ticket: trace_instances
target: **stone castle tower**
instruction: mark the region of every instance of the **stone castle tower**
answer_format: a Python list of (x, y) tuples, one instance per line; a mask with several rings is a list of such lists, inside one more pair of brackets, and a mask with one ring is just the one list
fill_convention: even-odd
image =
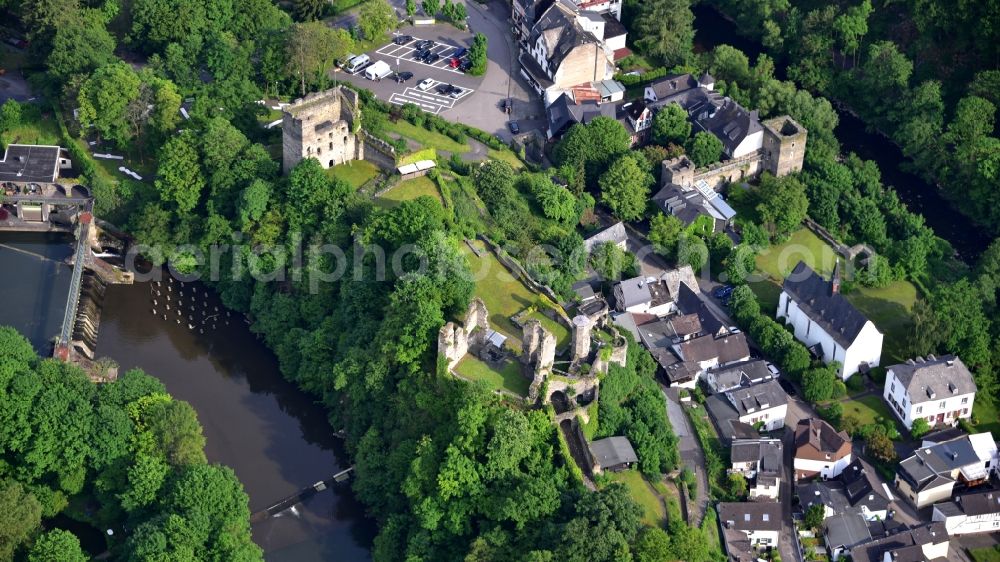
[(364, 154), (363, 141), (359, 138), (360, 128), (360, 108), (358, 92), (339, 86), (325, 91), (312, 93), (295, 101), (284, 109), (282, 127), (283, 171), (288, 174), (303, 158), (316, 158), (324, 169), (350, 161), (363, 159)]
[(575, 361), (579, 360), (584, 361), (588, 358), (590, 352), (591, 342), (591, 332), (593, 327), (593, 323), (587, 315), (580, 314), (572, 319), (573, 328), (572, 339), (572, 359)]
[(768, 162), (767, 171), (778, 177), (801, 171), (803, 162), (807, 138), (807, 130), (789, 116), (785, 115), (763, 121), (764, 133), (763, 149)]

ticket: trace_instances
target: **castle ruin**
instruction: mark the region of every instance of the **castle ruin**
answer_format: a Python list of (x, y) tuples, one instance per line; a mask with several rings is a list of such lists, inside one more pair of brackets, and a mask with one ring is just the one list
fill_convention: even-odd
[(311, 93), (287, 106), (283, 111), (282, 132), (283, 170), (288, 174), (303, 158), (316, 158), (325, 169), (354, 160), (364, 159), (364, 144), (360, 136), (360, 104), (357, 92), (341, 86), (320, 92)]
[(448, 370), (453, 369), (457, 364), (469, 351), (470, 345), (480, 345), (484, 342), (488, 329), (488, 312), (484, 302), (478, 297), (470, 302), (463, 325), (459, 325), (454, 322), (448, 322), (439, 330), (438, 341), (438, 349), (440, 356), (445, 359)]

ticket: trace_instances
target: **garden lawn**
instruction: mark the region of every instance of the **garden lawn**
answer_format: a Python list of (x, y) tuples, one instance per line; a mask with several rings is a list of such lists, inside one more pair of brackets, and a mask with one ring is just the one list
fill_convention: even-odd
[(424, 195), (432, 197), (440, 202), (441, 200), (440, 194), (433, 180), (425, 176), (422, 176), (401, 182), (379, 197), (378, 204), (384, 207), (394, 207), (403, 201), (412, 200)]
[[(907, 360), (904, 347), (913, 325), (911, 314), (912, 308), (918, 297), (918, 290), (910, 281), (900, 280), (881, 288), (858, 287), (845, 294), (852, 304), (868, 317), (885, 336), (881, 364), (888, 365)], [(767, 278), (749, 282), (750, 286), (759, 299), (762, 311), (773, 315), (776, 310), (783, 280), (801, 259), (826, 278), (830, 276), (837, 258), (832, 248), (805, 227), (797, 231), (783, 244), (772, 246), (756, 258), (758, 272)]]
[(387, 122), (385, 128), (387, 132), (393, 132), (398, 134), (403, 137), (410, 139), (425, 147), (433, 147), (437, 149), (459, 154), (467, 152), (471, 149), (467, 143), (460, 143), (441, 133), (430, 131), (422, 127), (418, 127), (402, 119), (398, 119), (395, 123), (391, 122)]
[(973, 549), (968, 550), (971, 557), (974, 562), (1000, 562), (1000, 547), (996, 546)]
[(356, 190), (380, 173), (379, 168), (370, 162), (363, 160), (355, 160), (329, 168), (326, 172), (331, 176), (346, 181)]
[(637, 470), (627, 470), (616, 473), (608, 473), (610, 480), (623, 483), (628, 489), (631, 497), (642, 508), (642, 522), (651, 526), (664, 527), (666, 523), (666, 516), (663, 503), (649, 484)]
[(866, 426), (875, 423), (877, 418), (881, 417), (890, 420), (895, 420), (895, 417), (885, 404), (880, 395), (869, 395), (854, 399), (842, 402), (844, 416), (851, 415), (858, 419), (860, 426)]
[(983, 398), (974, 403), (973, 410), (973, 416), (978, 422), (976, 429), (982, 432), (991, 432), (996, 439), (1000, 435), (1000, 415), (997, 410), (997, 405), (995, 401), (988, 403)]
[[(462, 249), (466, 256), (471, 273), (476, 286), (474, 294), (483, 300), (489, 313), (489, 322), (491, 327), (517, 342), (515, 352), (520, 352), (522, 331), (509, 319), (525, 308), (534, 304), (538, 299), (538, 295), (531, 291), (510, 273), (489, 250), (484, 250), (482, 258), (476, 256), (464, 243)], [(477, 240), (477, 248), (483, 250), (483, 244)], [(508, 346), (513, 348), (512, 342), (508, 340)]]
[(472, 355), (466, 355), (455, 367), (456, 373), (465, 378), (475, 381), (483, 381), (493, 389), (510, 392), (522, 397), (526, 396), (531, 382), (521, 374), (518, 361), (507, 360), (498, 372), (488, 364)]
[(528, 318), (538, 320), (545, 329), (552, 333), (556, 340), (557, 349), (562, 349), (569, 344), (570, 334), (569, 329), (565, 325), (550, 318), (540, 311), (536, 311), (527, 316)]
[(489, 159), (503, 161), (509, 164), (513, 169), (518, 170), (524, 168), (524, 164), (511, 150), (499, 150), (490, 148), (487, 153)]

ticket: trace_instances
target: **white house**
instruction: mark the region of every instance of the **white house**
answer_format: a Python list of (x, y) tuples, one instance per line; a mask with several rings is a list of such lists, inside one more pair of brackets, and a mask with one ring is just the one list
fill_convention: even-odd
[(781, 517), (782, 511), (781, 504), (777, 502), (720, 502), (717, 506), (720, 522), (724, 529), (744, 533), (752, 546), (777, 546), (779, 534), (782, 523)]
[(705, 379), (710, 389), (714, 393), (723, 392), (764, 382), (773, 379), (773, 375), (764, 360), (750, 360), (711, 369), (705, 373)]
[(949, 535), (956, 535), (982, 533), (988, 533), (1000, 531), (1000, 492), (991, 490), (986, 492), (957, 496), (949, 502), (935, 504), (933, 509), (932, 520), (944, 522)]
[(896, 470), (895, 484), (901, 495), (905, 496), (918, 508), (950, 499), (956, 486), (972, 487), (987, 483), (997, 470), (998, 461), (997, 446), (989, 432), (966, 436), (915, 450), (913, 455), (899, 463)]
[(663, 316), (676, 311), (676, 305), (670, 294), (666, 282), (656, 277), (650, 276), (641, 276), (621, 281), (614, 288), (615, 304), (618, 311)]
[(953, 425), (961, 419), (970, 417), (977, 390), (973, 377), (960, 358), (951, 355), (938, 358), (932, 355), (925, 359), (921, 357), (887, 368), (883, 397), (892, 410), (909, 430), (916, 419), (925, 419), (930, 426), (946, 424)]
[(748, 387), (730, 391), (724, 394), (737, 413), (739, 421), (752, 426), (761, 423), (763, 431), (773, 431), (783, 427), (787, 411), (787, 395), (777, 382), (772, 380)]
[(779, 494), (779, 487), (783, 454), (781, 441), (776, 439), (735, 439), (731, 445), (731, 468), (728, 472), (742, 474), (750, 481), (749, 492), (750, 499), (777, 499)]
[(936, 562), (948, 560), (949, 548), (950, 541), (944, 525), (938, 521), (927, 524), (907, 528), (879, 539), (861, 544), (850, 550), (851, 562), (865, 562), (922, 561)]
[(879, 365), (884, 335), (840, 293), (839, 264), (835, 269), (832, 281), (825, 280), (804, 263), (800, 261), (789, 276), (785, 279), (779, 301), (776, 317), (792, 325), (795, 337), (826, 363), (837, 362), (841, 363), (840, 376), (845, 380), (861, 369)]
[(795, 480), (816, 477), (826, 480), (839, 476), (852, 461), (852, 443), (850, 437), (844, 432), (838, 432), (828, 423), (820, 419), (805, 419), (799, 421), (794, 434), (795, 452), (793, 464)]

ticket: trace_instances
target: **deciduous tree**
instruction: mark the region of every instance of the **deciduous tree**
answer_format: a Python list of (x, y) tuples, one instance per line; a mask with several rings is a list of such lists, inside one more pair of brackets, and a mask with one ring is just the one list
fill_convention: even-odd
[(653, 182), (653, 178), (637, 161), (634, 155), (624, 155), (617, 160), (600, 176), (601, 199), (602, 203), (608, 206), (619, 219), (627, 221), (637, 220), (643, 215), (649, 195), (649, 187)]

